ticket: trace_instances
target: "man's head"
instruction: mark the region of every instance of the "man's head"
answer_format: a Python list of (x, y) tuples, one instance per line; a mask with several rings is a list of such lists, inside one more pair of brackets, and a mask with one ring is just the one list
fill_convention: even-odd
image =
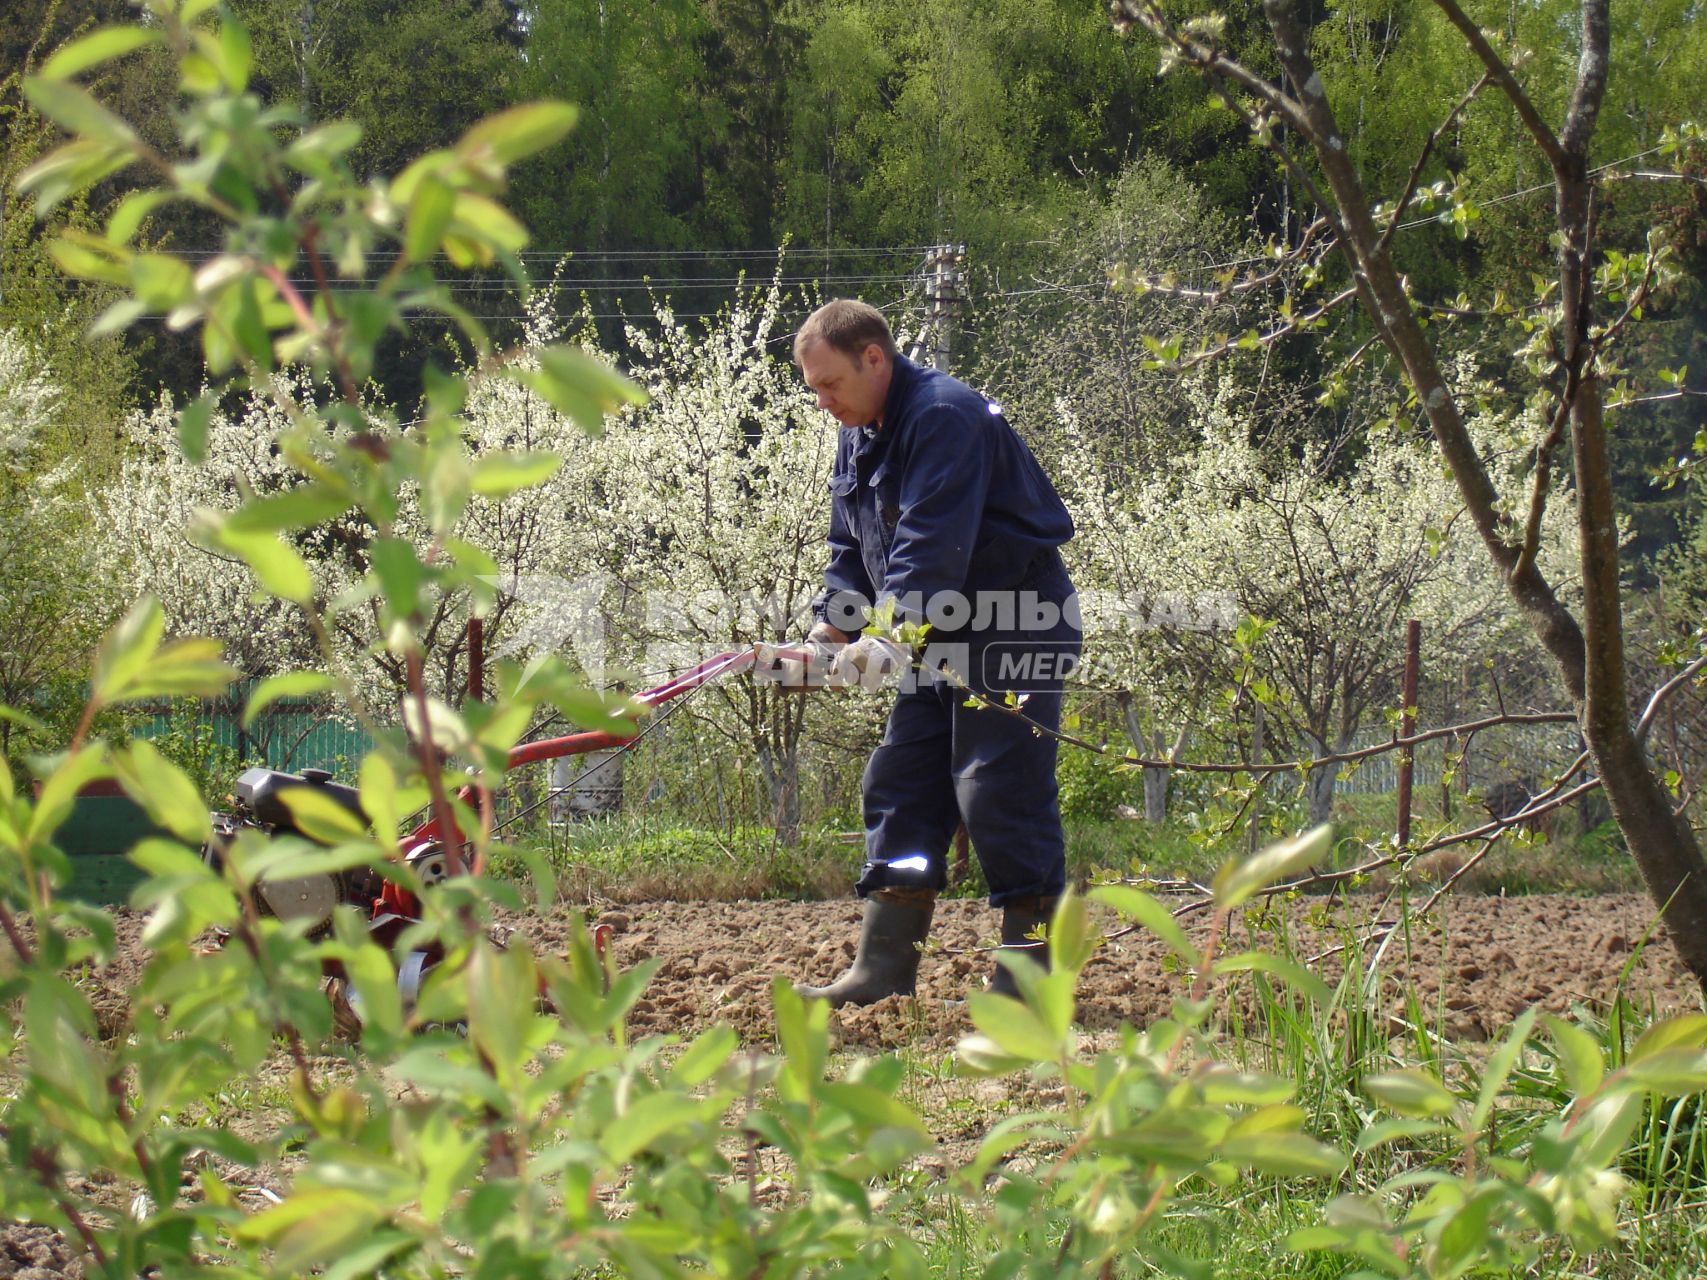
[(857, 300), (839, 299), (823, 305), (809, 316), (795, 337), (794, 357), (808, 386), (816, 393), (818, 406), (828, 411), (844, 426), (859, 427), (878, 420), (887, 398), (897, 350), (886, 319), (877, 309)]

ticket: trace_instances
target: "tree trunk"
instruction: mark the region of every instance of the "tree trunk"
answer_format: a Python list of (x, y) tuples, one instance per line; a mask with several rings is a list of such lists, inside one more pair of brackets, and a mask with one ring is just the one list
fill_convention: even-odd
[[(1306, 791), (1308, 806), (1308, 825), (1312, 827), (1328, 822), (1332, 815), (1338, 769), (1338, 764), (1328, 763), (1318, 765), (1312, 769), (1308, 777)], [(1330, 752), (1323, 746), (1316, 754), (1317, 760)]]
[(772, 809), (772, 817), (778, 841), (786, 847), (796, 847), (800, 841), (800, 804), (797, 742), (778, 750), (769, 743), (760, 743), (757, 753)]
[[(1295, 97), (1279, 103), (1283, 114), (1309, 138), (1331, 195), (1312, 191), (1332, 215), (1364, 309), (1402, 365), (1464, 499), (1465, 507), (1517, 604), (1557, 666), (1563, 688), (1573, 703), (1615, 819), (1684, 963), (1707, 991), (1707, 864), (1689, 826), (1676, 814), (1637, 737), (1627, 696), (1617, 533), (1597, 359), (1590, 329), (1595, 290), (1592, 255), (1595, 209), (1587, 159), (1610, 68), (1609, 0), (1581, 0), (1582, 35), (1576, 82), (1563, 128), (1555, 135), (1471, 17), (1453, 0), (1435, 0), (1512, 103), (1554, 175), (1560, 319), (1560, 406), (1536, 449), (1535, 480), (1527, 526), (1504, 511), (1390, 254), (1308, 51), (1309, 43), (1296, 0), (1263, 0), (1276, 48)], [(1536, 566), (1535, 548), (1552, 452), (1564, 422), (1569, 421), (1577, 496), (1583, 608), (1580, 625)], [(1261, 83), (1245, 72), (1247, 88)]]
[[(1122, 690), (1116, 695), (1130, 742), (1141, 756), (1159, 756), (1166, 753), (1159, 727), (1152, 741), (1142, 726), (1135, 702), (1130, 690)], [(1142, 771), (1146, 821), (1157, 826), (1165, 823), (1167, 814), (1167, 796), (1171, 775), (1170, 769), (1145, 765)], [(1176, 750), (1184, 746), (1184, 730)]]
[(1146, 821), (1157, 826), (1165, 823), (1167, 815), (1167, 795), (1171, 772), (1165, 768), (1146, 767), (1143, 771), (1143, 785)]

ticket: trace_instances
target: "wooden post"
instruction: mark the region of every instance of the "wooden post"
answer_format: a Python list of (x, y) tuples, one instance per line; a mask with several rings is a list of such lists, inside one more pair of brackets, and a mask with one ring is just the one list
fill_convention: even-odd
[[(1253, 772), (1253, 784), (1255, 791), (1251, 804), (1248, 828), (1248, 851), (1255, 855), (1260, 845), (1260, 822), (1263, 796), (1267, 775)], [(1265, 706), (1260, 700), (1254, 703), (1253, 723), (1249, 764), (1254, 767), (1261, 764), (1265, 748)]]
[(484, 652), (483, 619), (472, 616), (467, 622), (466, 635), (468, 660), (467, 697), (476, 701), (484, 701)]
[[(1415, 707), (1417, 698), (1420, 658), (1420, 620), (1412, 619), (1407, 623), (1400, 734), (1402, 738), (1410, 738), (1416, 731)], [(1398, 775), (1397, 845), (1402, 849), (1409, 845), (1411, 832), (1414, 748), (1406, 747), (1401, 750)]]

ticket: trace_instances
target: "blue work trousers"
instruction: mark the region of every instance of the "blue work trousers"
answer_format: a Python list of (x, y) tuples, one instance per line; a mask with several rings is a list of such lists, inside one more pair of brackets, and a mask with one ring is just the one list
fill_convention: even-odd
[[(1065, 853), (1056, 776), (1057, 741), (996, 708), (967, 706), (967, 694), (948, 682), (931, 682), (899, 693), (882, 739), (866, 767), (863, 790), (867, 861), (856, 889), (861, 897), (888, 887), (942, 889), (947, 883), (947, 852), (957, 826), (964, 821), (986, 877), (993, 907), (1018, 899), (1059, 894), (1065, 886)], [(1009, 690), (1024, 696), (1023, 714), (1051, 730), (1059, 728), (1064, 674), (1077, 662), (1081, 641), (1076, 608), (1045, 630), (988, 631), (939, 639), (965, 641), (967, 670), (961, 673), (975, 689), (999, 699)], [(1072, 587), (1057, 555), (1050, 552), (1042, 569), (1021, 585), (1059, 603), (1071, 597)]]

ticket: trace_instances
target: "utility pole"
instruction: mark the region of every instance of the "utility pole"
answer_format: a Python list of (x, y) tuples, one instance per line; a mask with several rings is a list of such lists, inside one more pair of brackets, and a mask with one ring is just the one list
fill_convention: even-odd
[(964, 271), (967, 247), (963, 244), (939, 244), (932, 249), (925, 264), (929, 279), (930, 308), (926, 340), (929, 344), (929, 362), (937, 370), (949, 373), (953, 346), (953, 320), (963, 297)]

